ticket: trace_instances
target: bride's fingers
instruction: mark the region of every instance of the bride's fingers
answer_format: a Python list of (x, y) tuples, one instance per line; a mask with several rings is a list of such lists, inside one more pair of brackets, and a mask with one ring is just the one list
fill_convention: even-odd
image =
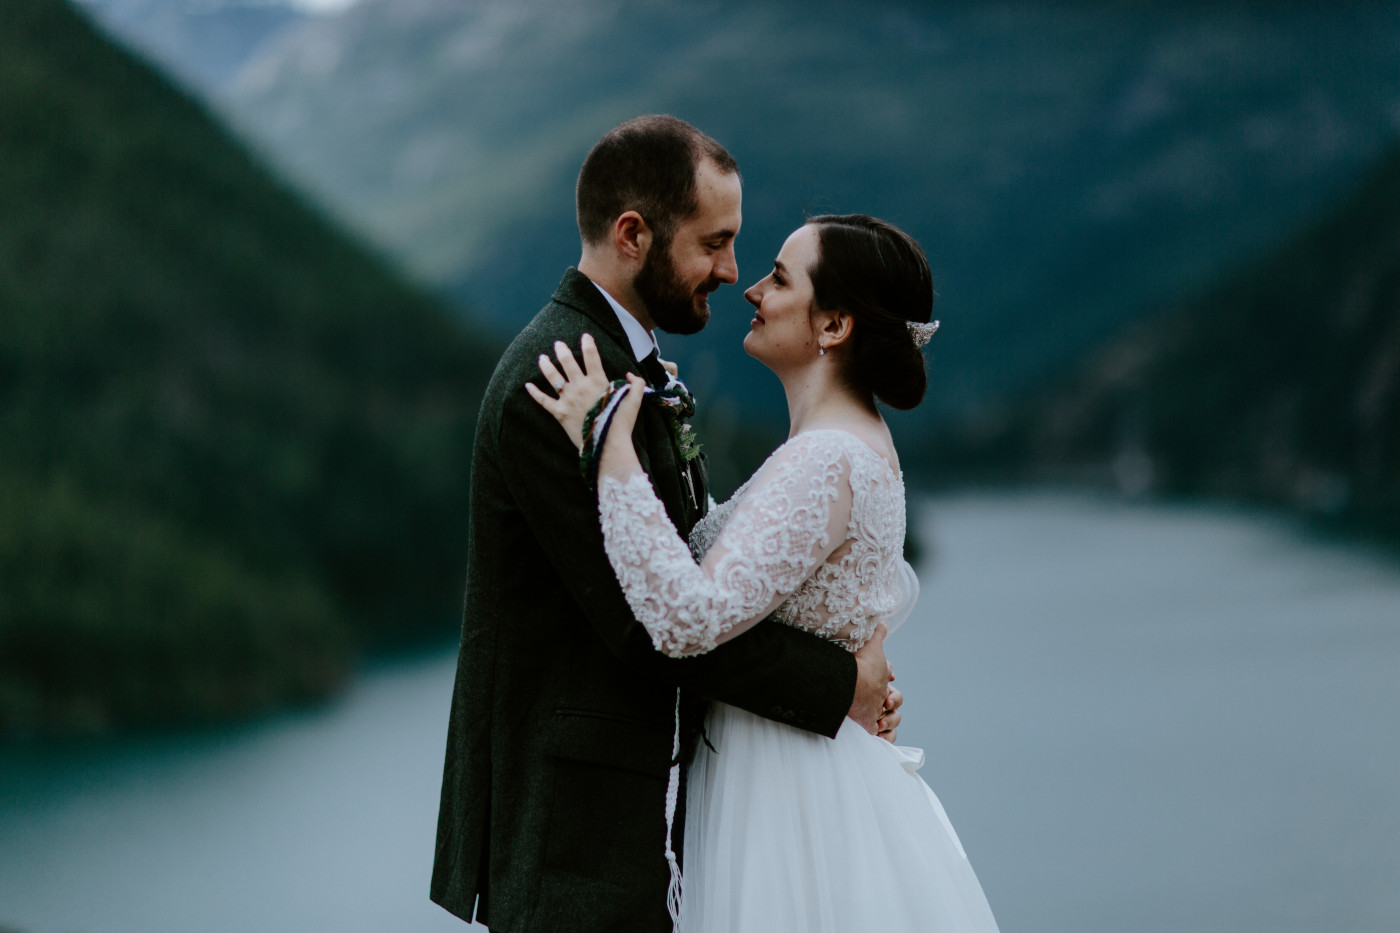
[(659, 360), (664, 369), (673, 377), (678, 378), (678, 365), (674, 362), (663, 360)]
[(548, 395), (531, 383), (525, 383), (524, 388), (534, 401), (551, 414), (557, 419), (561, 419), (561, 413), (558, 409), (558, 403), (556, 399)]
[(619, 404), (613, 418), (613, 424), (609, 431), (609, 440), (615, 437), (627, 438), (627, 443), (631, 443), (630, 439), (641, 405), (646, 385), (645, 381), (638, 375), (627, 373), (628, 389), (623, 399)]
[(589, 333), (582, 334), (580, 341), (584, 373), (588, 378), (602, 377), (604, 372), (602, 361), (595, 341)]
[(538, 361), (538, 366), (547, 383), (558, 393), (562, 390), (567, 381), (546, 354), (540, 354)]
[(583, 445), (582, 434), (582, 426), (583, 416), (568, 399), (552, 397), (532, 383), (525, 383), (524, 388), (534, 401), (552, 415), (565, 431), (576, 450), (581, 450)]
[(584, 375), (577, 362), (570, 348), (562, 341), (556, 341), (554, 345), (555, 355), (558, 359), (560, 365), (568, 380), (573, 381), (577, 379), (582, 379)]

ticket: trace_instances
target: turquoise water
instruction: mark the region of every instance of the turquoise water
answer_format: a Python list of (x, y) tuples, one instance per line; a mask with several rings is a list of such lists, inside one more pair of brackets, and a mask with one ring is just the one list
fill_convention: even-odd
[[(1082, 497), (1029, 494), (941, 498), (918, 510), (927, 550), (920, 607), (887, 645), (907, 698), (900, 741), (929, 749), (924, 774), (944, 802), (1006, 932), (1389, 931), (1400, 929), (1400, 566), (1359, 548), (1309, 539), (1283, 521), (1253, 514), (1110, 503)], [(219, 733), (0, 751), (0, 925), (31, 933), (138, 933), (464, 930), (426, 898), (452, 662), (450, 651), (374, 667), (339, 703)]]

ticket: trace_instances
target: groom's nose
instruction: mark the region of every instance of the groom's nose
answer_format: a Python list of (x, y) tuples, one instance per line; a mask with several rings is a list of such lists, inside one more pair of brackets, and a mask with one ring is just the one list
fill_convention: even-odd
[(713, 274), (715, 278), (727, 284), (734, 284), (738, 281), (737, 266), (737, 261), (735, 256), (733, 243), (732, 242), (720, 252), (713, 270)]

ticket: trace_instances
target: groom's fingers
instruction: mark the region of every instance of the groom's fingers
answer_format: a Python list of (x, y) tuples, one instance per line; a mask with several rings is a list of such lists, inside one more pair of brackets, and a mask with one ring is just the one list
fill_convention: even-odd
[(556, 341), (554, 345), (555, 354), (565, 374), (570, 381), (583, 378), (583, 373), (569, 347), (561, 341)]
[(902, 717), (900, 710), (903, 700), (902, 692), (892, 686), (887, 689), (883, 710), (876, 726), (878, 736), (891, 742), (895, 741), (897, 728), (900, 724)]
[(881, 624), (855, 655), (857, 666), (856, 685), (849, 716), (870, 734), (878, 733), (877, 722), (884, 713), (884, 702), (888, 695), (888, 664), (883, 647), (884, 628)]

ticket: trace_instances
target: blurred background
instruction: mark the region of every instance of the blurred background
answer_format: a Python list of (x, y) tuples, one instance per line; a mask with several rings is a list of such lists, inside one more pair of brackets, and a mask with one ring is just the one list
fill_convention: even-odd
[(947, 807), (1005, 931), (1400, 931), (1400, 3), (903, 2), (580, 0), (0, 0), (0, 930), (9, 933), (225, 930), (460, 930), (426, 896), (461, 593), (472, 430), (482, 389), (501, 349), (579, 256), (571, 190), (584, 153), (605, 130), (638, 112), (674, 112), (724, 142), (745, 173), (739, 287), (718, 291), (704, 334), (661, 341), (701, 401), (700, 431), (721, 498), (786, 434), (780, 386), (739, 348), (750, 316), (741, 296), (806, 214), (857, 211), (888, 218), (920, 239), (934, 266), (943, 328), (929, 347), (930, 397), (916, 412), (890, 414), (910, 488), (910, 551), (925, 587), (917, 613), (888, 645), (907, 698), (901, 740), (929, 750), (924, 774)]

